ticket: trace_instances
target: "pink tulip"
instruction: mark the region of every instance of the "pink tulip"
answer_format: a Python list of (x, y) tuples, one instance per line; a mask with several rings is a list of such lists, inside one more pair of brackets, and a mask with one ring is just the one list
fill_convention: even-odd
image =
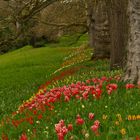
[(89, 119), (92, 120), (93, 120), (95, 115), (93, 114), (95, 113), (89, 113)]

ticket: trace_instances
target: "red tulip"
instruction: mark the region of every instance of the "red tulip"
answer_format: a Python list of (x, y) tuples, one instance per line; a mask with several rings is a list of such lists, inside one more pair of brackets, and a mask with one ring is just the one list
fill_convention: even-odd
[(19, 140), (28, 140), (26, 133), (23, 133), (20, 138)]
[(92, 120), (93, 120), (95, 115), (93, 114), (95, 113), (89, 113), (89, 119)]
[(71, 131), (73, 130), (73, 125), (72, 124), (68, 124), (68, 130)]
[(135, 87), (135, 85), (133, 84), (126, 84), (126, 89), (130, 89)]

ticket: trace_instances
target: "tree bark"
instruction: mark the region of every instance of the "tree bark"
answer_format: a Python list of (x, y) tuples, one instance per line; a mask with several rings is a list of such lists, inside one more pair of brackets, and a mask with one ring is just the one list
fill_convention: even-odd
[(90, 47), (94, 48), (95, 44), (94, 39), (94, 34), (95, 36), (94, 32), (95, 34), (95, 29), (94, 24), (95, 26), (95, 20), (93, 18), (93, 14), (91, 12), (93, 12), (91, 9), (89, 16), (89, 18), (90, 22), (88, 23), (89, 33), (89, 43)]
[(127, 48), (127, 61), (125, 70), (125, 74), (123, 80), (125, 81), (129, 81), (135, 83), (140, 82), (140, 0), (129, 0), (128, 10), (129, 12), (129, 38)]
[(108, 8), (109, 23), (110, 27), (111, 45), (111, 59), (110, 68), (113, 69), (119, 67), (123, 67), (125, 61), (124, 60), (126, 44), (127, 44), (128, 32), (127, 15), (126, 16), (127, 10), (127, 1), (129, 0), (106, 0), (107, 10)]
[(105, 0), (95, 0), (94, 3), (93, 14), (95, 23), (94, 24), (94, 29), (92, 31), (94, 35), (93, 39), (94, 43), (94, 51), (93, 58), (97, 59), (104, 58), (109, 58), (110, 56), (110, 41), (109, 24), (108, 19), (107, 8), (105, 2)]
[(87, 24), (89, 39), (89, 46), (92, 48), (94, 48), (95, 44), (94, 43), (94, 27), (95, 21), (93, 17), (93, 7), (94, 3), (93, 0), (86, 0), (84, 1), (85, 3), (85, 7), (86, 11), (85, 9), (86, 14), (85, 14), (87, 17)]

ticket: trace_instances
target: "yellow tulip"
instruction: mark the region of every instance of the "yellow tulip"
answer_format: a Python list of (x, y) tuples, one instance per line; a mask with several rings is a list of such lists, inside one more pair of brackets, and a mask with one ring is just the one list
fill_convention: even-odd
[(120, 131), (121, 134), (124, 135), (126, 134), (126, 129), (124, 128), (123, 127)]

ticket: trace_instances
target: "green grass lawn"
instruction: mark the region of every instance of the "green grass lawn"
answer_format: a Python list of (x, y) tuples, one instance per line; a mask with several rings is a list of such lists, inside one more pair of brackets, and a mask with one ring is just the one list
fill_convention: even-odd
[(35, 49), (29, 46), (26, 47), (18, 50), (8, 54), (0, 56), (0, 117), (1, 117), (5, 114), (7, 114), (16, 109), (18, 105), (22, 103), (23, 100), (27, 99), (35, 92), (36, 92), (38, 87), (47, 80), (51, 73), (58, 69), (63, 60), (63, 57), (67, 55), (67, 53), (72, 49), (70, 48), (62, 47), (61, 49), (60, 47), (54, 48), (49, 48), (47, 47)]
[[(92, 51), (80, 45), (86, 42), (86, 37), (82, 36), (78, 42), (74, 44), (66, 37), (62, 38), (58, 44), (47, 44), (46, 47), (35, 49), (33, 49), (30, 45), (10, 53), (0, 56), (0, 111), (2, 120), (0, 124), (0, 135), (2, 135), (3, 139), (8, 136), (12, 140), (16, 140), (27, 137), (31, 140), (58, 140), (58, 131), (55, 131), (55, 125), (59, 123), (60, 120), (64, 120), (67, 128), (69, 123), (73, 125), (73, 130), (66, 132), (69, 134), (65, 135), (65, 140), (135, 140), (136, 136), (140, 138), (140, 118), (136, 118), (136, 116), (140, 115), (140, 102), (139, 98), (140, 94), (140, 89), (136, 87), (131, 89), (126, 89), (125, 86), (127, 84), (117, 80), (113, 77), (123, 74), (121, 70), (117, 70), (109, 71), (109, 60), (105, 60), (91, 61), (90, 58)], [(55, 81), (42, 90), (38, 91), (38, 87), (52, 78), (56, 79)], [(113, 83), (118, 87), (113, 90), (111, 94), (108, 93), (107, 86)], [(98, 130), (90, 130), (97, 119), (100, 123)], [(53, 97), (55, 100), (57, 94), (61, 95), (60, 99), (53, 103), (49, 102), (48, 98)], [(85, 122), (82, 124), (76, 124), (78, 113)], [(94, 119), (90, 120), (88, 115), (93, 112), (95, 115)], [(71, 94), (70, 99), (69, 101), (65, 101), (66, 94)], [(104, 76), (109, 80), (102, 83), (101, 80)], [(100, 78), (98, 82), (93, 83), (93, 78)], [(28, 109), (35, 101), (36, 107)], [(97, 91), (102, 92), (97, 99)], [(50, 94), (45, 103), (43, 99)], [(17, 114), (11, 115), (13, 111), (17, 111)], [(91, 92), (96, 92), (96, 95), (92, 96)], [(130, 115), (132, 116), (131, 120), (127, 117)], [(88, 98), (85, 97), (87, 93), (88, 90)], [(54, 74), (53, 74), (56, 70), (58, 71)], [(78, 85), (83, 82), (85, 83), (83, 84)], [(72, 94), (76, 93), (78, 96)], [(26, 101), (22, 104), (25, 99)], [(90, 87), (92, 91), (89, 90)], [(20, 109), (18, 110), (19, 105)]]
[(23, 101), (24, 100), (28, 99), (35, 91), (36, 93), (39, 86), (47, 81), (52, 73), (56, 70), (61, 67), (61, 63), (63, 62), (63, 58), (67, 56), (74, 48), (79, 46), (84, 43), (87, 42), (87, 35), (83, 35), (77, 40), (73, 40), (75, 39), (80, 35), (78, 34), (71, 36), (65, 36), (59, 39), (58, 43), (54, 44), (46, 44), (45, 47), (39, 48), (32, 48), (31, 46), (27, 46), (12, 52), (2, 55), (0, 55), (0, 118), (1, 118), (6, 114), (8, 114), (15, 110)]

